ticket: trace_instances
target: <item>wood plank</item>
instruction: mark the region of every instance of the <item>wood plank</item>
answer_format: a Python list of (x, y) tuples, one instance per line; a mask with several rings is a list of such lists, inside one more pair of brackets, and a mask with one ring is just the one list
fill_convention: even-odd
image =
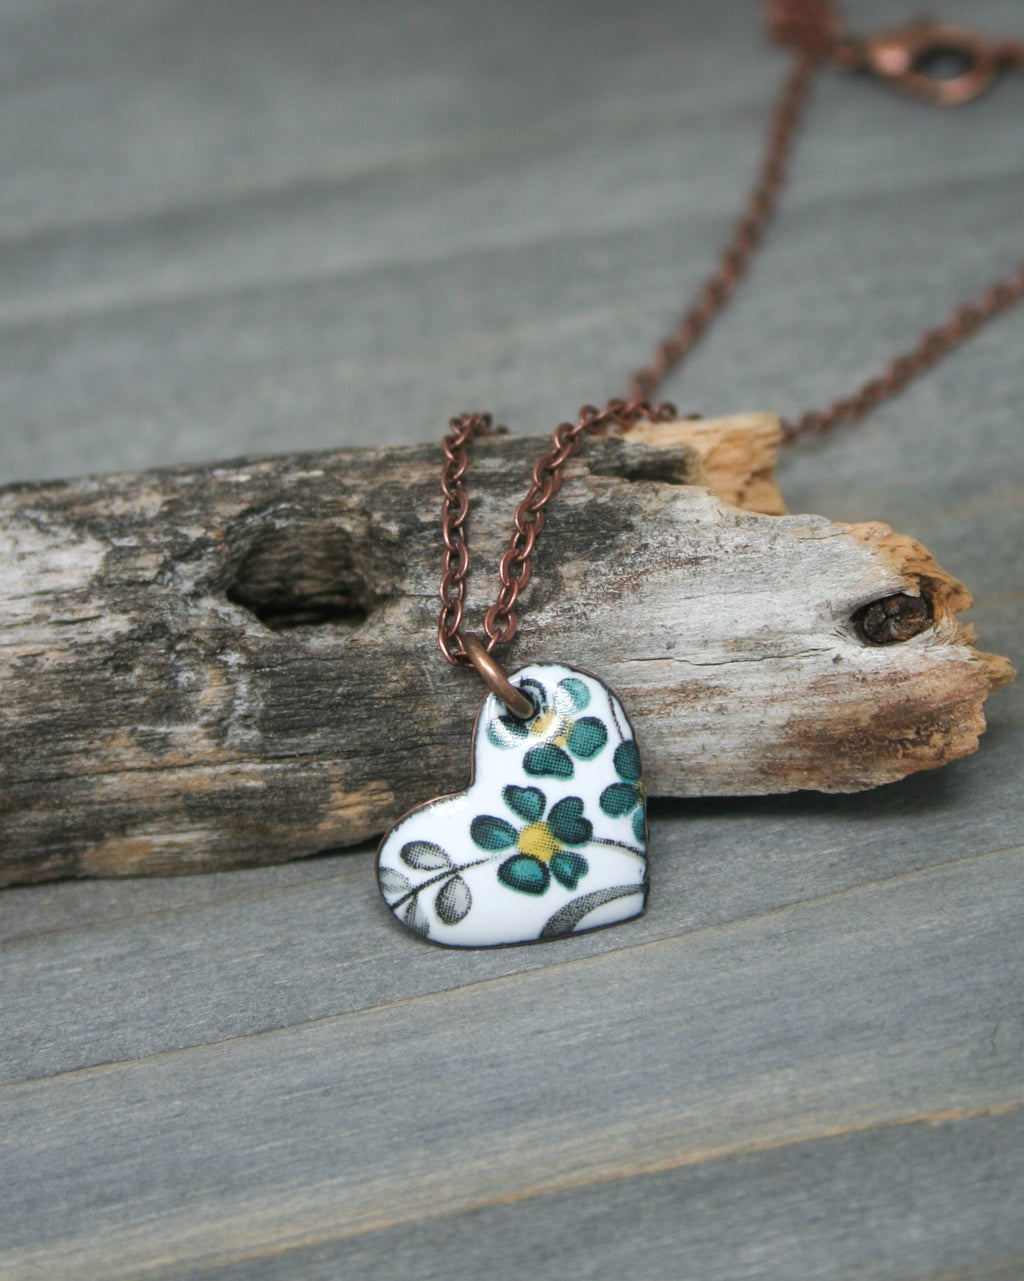
[[(250, 451), (365, 441), (365, 424), (344, 407), (374, 402), (385, 440), (431, 439), (459, 403), (489, 405), (523, 431), (540, 427), (585, 400), (613, 393), (701, 276), (747, 183), (766, 102), (782, 66), (743, 6), (644, 8), (660, 38), (633, 44), (612, 77), (579, 76), (570, 94), (560, 77), (579, 55), (572, 23), (545, 31), (547, 8), (530, 4), (506, 28), (545, 54), (484, 92), (456, 46), (439, 50), (439, 75), (451, 97), (442, 122), (402, 108), (406, 67), (381, 59), (375, 18), (309, 19), (322, 44), (381, 75), (372, 165), (329, 159), (363, 133), (364, 115), (348, 114), (293, 48), (301, 22), (282, 21), (277, 36), (297, 58), (276, 69), (284, 84), (254, 112), (248, 66), (260, 82), (270, 73), (255, 43), (229, 44), (238, 73), (209, 102), (187, 75), (206, 66), (211, 39), (228, 36), (201, 12), (177, 31), (124, 5), (91, 5), (84, 33), (62, 12), (25, 40), (43, 52), (50, 37), (87, 39), (92, 62), (73, 92), (18, 78), (21, 149), (12, 156), (4, 196), (20, 195), (0, 258), (9, 323), (0, 350), (5, 431), (0, 439), (0, 475), (25, 477), (144, 466)], [(736, 310), (675, 389), (687, 406), (716, 414), (760, 404), (789, 411), (832, 395), (872, 373), (891, 348), (1016, 256), (1020, 191), (1014, 87), (942, 121), (871, 86), (834, 77), (822, 82), (781, 221)], [(921, 493), (950, 470), (938, 465), (952, 428), (1012, 381), (985, 375), (971, 356), (941, 395), (915, 391), (902, 403), (927, 422), (935, 453), (915, 457)], [(128, 141), (104, 122), (112, 108), (128, 117), (146, 94), (128, 52), (144, 60), (162, 38), (173, 42), (181, 79), (170, 77), (157, 119), (148, 103)], [(280, 163), (302, 162), (300, 180), (275, 178), (285, 123), (305, 111), (304, 127)], [(71, 145), (53, 118), (75, 111), (84, 166), (50, 150)], [(861, 461), (865, 482), (892, 474), (883, 456)], [(971, 17), (996, 29), (1012, 15), (975, 6)], [(787, 317), (784, 341), (764, 342), (782, 305)], [(1019, 351), (1021, 329), (1010, 320), (999, 350)], [(671, 59), (678, 96), (665, 94), (664, 59)], [(229, 181), (235, 164), (253, 165), (240, 190)], [(194, 121), (191, 146), (163, 152)], [(868, 318), (850, 320), (856, 299), (871, 300)], [(821, 511), (828, 488), (798, 506)], [(244, 120), (244, 147), (224, 119)], [(388, 141), (392, 130), (409, 132), (396, 154)], [(835, 263), (833, 275), (805, 269), (808, 262)], [(465, 39), (486, 42), (486, 18)], [(42, 83), (55, 73), (40, 51)], [(967, 225), (973, 242), (952, 254)], [(165, 208), (168, 181), (180, 202)], [(450, 30), (456, 4), (437, 22)], [(427, 140), (445, 133), (443, 155)], [(879, 141), (859, 164), (865, 138)]]
[[(667, 326), (717, 248), (736, 193), (729, 189), (713, 217), (672, 204), (663, 216), (592, 236), (582, 233), (462, 251), (433, 260), (317, 274), (177, 296), (156, 290), (124, 305), (71, 307), (50, 317), (28, 314), (2, 327), (3, 405), (9, 427), (0, 444), (0, 476), (16, 479), (129, 469), (289, 448), (436, 440), (450, 415), (468, 404), (488, 408), (521, 433), (543, 429), (585, 401), (622, 392), (625, 376)], [(976, 192), (935, 186), (871, 208), (871, 235), (838, 245), (835, 221), (865, 219), (867, 211), (840, 199), (787, 211), (756, 274), (716, 336), (667, 391), (684, 408), (712, 416), (759, 407), (788, 413), (829, 400), (877, 372), (891, 351), (1015, 260), (1020, 180), (1014, 176)], [(878, 417), (834, 447), (861, 494), (886, 496), (894, 487), (938, 502), (951, 481), (942, 455), (962, 449), (962, 423), (984, 404), (986, 420), (1012, 411), (1012, 360), (1020, 346), (1021, 322), (1011, 317), (960, 357)], [(947, 257), (963, 225), (971, 225), (987, 247), (936, 278), (931, 264)], [(908, 423), (918, 423), (928, 446), (916, 449), (912, 485), (890, 467), (890, 454), (909, 449)], [(890, 254), (923, 204), (939, 210), (916, 234), (897, 275)], [(830, 511), (831, 474), (818, 466), (824, 486), (789, 502), (795, 510)], [(851, 298), (842, 285), (844, 271), (858, 280), (868, 313), (851, 328)], [(143, 228), (137, 253), (160, 258), (163, 238)], [(30, 275), (35, 251), (14, 243), (5, 257), (10, 271), (24, 259)], [(784, 340), (768, 340), (782, 299), (791, 313)], [(806, 262), (837, 259), (834, 282), (806, 269)], [(198, 258), (218, 255), (217, 237), (196, 232)], [(870, 510), (900, 528), (901, 505)], [(288, 252), (285, 238), (280, 250), (252, 247), (256, 261)], [(343, 194), (332, 211), (340, 224), (350, 216)], [(374, 405), (372, 430), (360, 407)], [(401, 243), (417, 229), (395, 229)]]
[[(272, 190), (293, 191), (312, 174), (334, 181), (471, 160), (482, 174), (489, 153), (508, 170), (521, 150), (567, 153), (554, 174), (573, 164), (613, 201), (636, 180), (669, 184), (685, 199), (707, 199), (714, 187), (707, 174), (741, 194), (744, 177), (721, 158), (737, 146), (752, 162), (758, 143), (754, 130), (786, 59), (764, 41), (759, 22), (739, 0), (709, 6), (652, 4), (626, 18), (607, 9), (599, 17), (581, 0), (566, 5), (558, 24), (539, 0), (474, 13), (458, 0), (442, 0), (426, 15), (409, 3), (351, 4), (342, 11), (300, 0), (286, 12), (249, 0), (233, 8), (231, 18), (198, 3), (175, 6), (129, 0), (95, 0), (87, 5), (4, 6), (10, 45), (19, 52), (0, 84), (19, 180), (6, 185), (0, 201), (0, 230), (90, 224)], [(846, 194), (892, 190), (882, 166), (843, 163), (869, 137), (890, 157), (894, 101), (861, 83), (834, 79), (823, 91), (818, 113), (829, 116), (836, 145), (828, 147), (825, 133), (808, 180)], [(1013, 170), (1014, 118), (989, 101), (957, 119), (971, 140), (956, 156), (957, 168), (970, 182)], [(902, 127), (922, 140), (901, 158), (900, 184), (906, 189), (949, 174), (949, 156), (934, 137), (934, 115), (904, 105)], [(1015, 0), (947, 0), (946, 11), (995, 31), (1014, 28)], [(561, 195), (538, 183), (539, 204), (524, 197), (521, 180), (515, 209), (494, 200), (493, 214), (520, 228), (547, 209), (563, 224)], [(648, 153), (627, 157), (670, 121), (687, 164), (653, 164)], [(866, 27), (893, 20), (888, 0), (859, 0), (853, 16)], [(573, 219), (604, 216), (581, 198)], [(628, 161), (626, 184), (611, 157), (619, 149)], [(111, 131), (111, 114), (119, 109), (132, 127)], [(613, 65), (617, 74), (601, 77), (593, 70)], [(500, 35), (504, 57), (490, 57)]]
[[(992, 700), (986, 750), (937, 773), (913, 777), (898, 785), (853, 798), (797, 796), (656, 804), (653, 811), (653, 853), (656, 881), (652, 909), (665, 901), (657, 890), (669, 876), (668, 897), (686, 911), (684, 928), (778, 904), (961, 857), (967, 851), (985, 852), (1024, 843), (1024, 811), (1020, 805), (1019, 743), (1024, 739), (1024, 686), (1019, 681)], [(51, 883), (37, 890), (13, 888), (0, 893), (0, 942), (106, 925), (248, 897), (272, 900), (281, 891), (331, 877), (347, 866), (346, 860), (324, 856), (281, 867), (193, 877)], [(998, 597), (998, 570), (977, 561), (995, 592), (980, 611), (979, 625), (1012, 651), (1017, 643), (1019, 607), (1010, 592)], [(378, 933), (377, 921), (363, 923), (372, 940)], [(347, 943), (363, 933), (353, 920), (354, 932), (344, 931)], [(271, 921), (278, 910), (268, 905)], [(97, 998), (83, 995), (85, 1005)]]
[[(312, 171), (342, 176), (389, 168), (421, 169), (438, 159), (501, 146), (511, 136), (535, 139), (579, 129), (580, 122), (597, 117), (611, 133), (623, 118), (664, 106), (664, 96), (651, 70), (680, 66), (664, 45), (673, 34), (687, 74), (718, 101), (734, 100), (743, 81), (723, 85), (723, 67), (759, 41), (754, 24), (745, 24), (743, 44), (722, 40), (734, 15), (711, 10), (679, 13), (667, 7), (633, 15), (629, 43), (614, 45), (621, 21), (613, 14), (596, 15), (580, 0), (566, 5), (558, 24), (539, 0), (477, 12), (454, 0), (444, 0), (426, 12), (401, 0), (347, 5), (343, 10), (299, 0), (286, 11), (256, 0), (242, 0), (229, 14), (195, 2), (176, 5), (109, 0), (84, 6), (56, 4), (10, 16), (11, 39), (21, 56), (3, 84), (3, 105), (22, 142), (18, 184), (9, 184), (0, 203), (1, 225), (11, 227), (124, 217), (125, 213), (258, 189), (293, 187)], [(606, 59), (615, 50), (617, 77), (605, 79), (587, 73), (590, 54)], [(693, 55), (687, 43), (700, 35), (717, 44), (717, 66)], [(771, 59), (761, 69), (764, 88), (773, 83)], [(112, 115), (127, 127), (110, 129)]]
[[(490, 958), (446, 957), (398, 944), (375, 902), (367, 854), (174, 882), (64, 883), (0, 894), (0, 1050), (15, 1077), (154, 1052), (157, 1057), (0, 1091), (0, 1240), (21, 1274), (82, 1278), (150, 1251), (164, 1277), (217, 1258), (224, 1276), (575, 1277), (884, 1277), (1010, 1280), (1021, 1275), (1021, 1113), (892, 1126), (932, 1103), (987, 1107), (995, 1090), (1020, 1079), (1019, 978), (1021, 873), (1002, 857), (913, 872), (1024, 842), (1019, 762), (1024, 752), (1024, 688), (995, 697), (979, 756), (866, 797), (682, 803), (657, 809), (652, 913), (632, 931)], [(569, 6), (441, 3), (172, 5), (163, 0), (7, 0), (0, 68), (0, 159), (0, 480), (158, 466), (198, 458), (366, 443), (369, 404), (377, 441), (430, 440), (463, 403), (492, 408), (519, 431), (540, 431), (584, 400), (615, 393), (711, 260), (751, 176), (767, 104), (783, 70), (745, 1)], [(828, 76), (819, 84), (778, 222), (735, 306), (668, 391), (685, 409), (804, 408), (855, 386), (922, 327), (1020, 256), (1022, 84), (1009, 83), (967, 111), (938, 115), (861, 81)], [(786, 457), (782, 478), (792, 508), (909, 529), (974, 590), (985, 645), (1020, 659), (1024, 493), (1018, 376), (1024, 315), (1005, 319), (856, 429)], [(579, 1186), (466, 1210), (474, 1157), (516, 1196), (567, 1154)], [(430, 1208), (452, 1195), (452, 1212), (337, 1240), (348, 1214), (379, 1214), (410, 1188)], [(941, 15), (995, 32), (1020, 30), (1019, 0), (943, 0)], [(713, 1128), (740, 1140), (776, 1124), (786, 1144), (685, 1164)], [(848, 0), (850, 20), (865, 31), (906, 16), (887, 0)], [(878, 910), (884, 879), (909, 874), (908, 911)], [(660, 1133), (677, 1168), (637, 1174)], [(813, 1139), (823, 1116), (879, 1128)], [(528, 1128), (526, 1083), (540, 1088), (539, 1138)], [(173, 1053), (178, 1046), (235, 1036), (228, 1044)]]
[(831, 801), (737, 802), (658, 807), (652, 819), (652, 893), (647, 915), (624, 930), (601, 932), (542, 948), (492, 951), (457, 957), (420, 945), (410, 955), (407, 936), (393, 924), (376, 891), (372, 850), (304, 863), (293, 869), (91, 887), (73, 883), (0, 895), (1, 1023), (10, 1030), (0, 1043), (0, 1081), (11, 1082), (232, 1038), (397, 1001), (748, 919), (784, 907), (960, 860), (965, 848), (993, 851), (1024, 840), (1024, 818), (1018, 805), (1012, 825), (1001, 817), (1019, 793), (1019, 770), (1011, 759), (999, 784), (979, 763), (939, 798), (928, 781), (849, 802), (839, 814)]
[(386, 1275), (394, 1281), (427, 1281), (487, 1277), (489, 1281), (518, 1281), (551, 1273), (597, 1281), (665, 1281), (733, 1281), (737, 1279), (823, 1281), (839, 1276), (868, 1281), (1017, 1281), (1024, 1270), (1024, 1234), (1019, 1191), (1024, 1178), (1024, 1118), (1017, 1112), (998, 1116), (887, 1126), (705, 1161), (654, 1174), (630, 1176), (559, 1193), (513, 1199), (392, 1228), (176, 1274), (215, 1281), (272, 1281), (300, 1276), (309, 1280)]
[[(928, 871), (710, 930), (283, 1030), (1, 1089), (3, 1161), (11, 1184), (0, 1209), (1, 1259), (10, 1275), (143, 1276), (173, 1265), (210, 1264), (397, 1226), (505, 1199), (541, 1195), (848, 1131), (985, 1113), (1012, 1115), (1024, 1107), (1019, 1063), (1024, 1032), (1017, 996), (1024, 972), (1021, 946), (1023, 850)], [(58, 1180), (62, 1189), (62, 1215), (47, 1215), (34, 1190)]]

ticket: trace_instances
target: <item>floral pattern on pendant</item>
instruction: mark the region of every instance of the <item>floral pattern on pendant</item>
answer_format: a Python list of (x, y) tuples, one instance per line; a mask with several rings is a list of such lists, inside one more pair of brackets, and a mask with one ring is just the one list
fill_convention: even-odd
[(527, 678), (522, 681), (522, 687), (534, 700), (539, 713), (527, 723), (505, 713), (488, 724), (487, 735), (492, 744), (503, 749), (524, 749), (522, 757), (524, 770), (531, 776), (570, 779), (575, 775), (575, 761), (589, 761), (602, 751), (608, 740), (608, 731), (601, 718), (591, 715), (577, 718), (575, 714), (590, 706), (592, 696), (588, 685), (578, 677), (566, 677), (550, 691), (537, 681)]
[(474, 733), (472, 782), (465, 792), (432, 801), (410, 812), (387, 833), (378, 851), (378, 879), (383, 898), (400, 922), (432, 942), (456, 947), (497, 946), (558, 937), (630, 919), (643, 913), (647, 893), (646, 828), (642, 767), (633, 731), (617, 698), (595, 677), (564, 665), (537, 664), (512, 675), (512, 682), (529, 696), (537, 711), (528, 720), (517, 720), (491, 695), (484, 701)]
[(600, 796), (600, 809), (612, 818), (632, 815), (632, 825), (636, 839), (642, 842), (645, 838), (646, 827), (645, 808), (645, 794), (640, 757), (635, 741), (622, 742), (614, 753), (614, 765), (620, 780), (606, 787)]

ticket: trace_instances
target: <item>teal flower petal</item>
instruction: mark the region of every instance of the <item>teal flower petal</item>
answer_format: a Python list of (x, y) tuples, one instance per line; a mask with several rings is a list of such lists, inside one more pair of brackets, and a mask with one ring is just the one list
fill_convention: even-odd
[(561, 778), (566, 779), (573, 777), (574, 769), (571, 757), (562, 749), (550, 743), (532, 749), (527, 752), (523, 760), (523, 765), (526, 773), (532, 776)]
[(550, 865), (550, 872), (558, 882), (568, 889), (575, 890), (580, 879), (588, 870), (587, 860), (582, 856), (576, 853), (563, 850), (551, 858)]
[(480, 815), (471, 820), (470, 833), (473, 840), (480, 848), (490, 851), (498, 851), (506, 849), (515, 844), (518, 838), (518, 832), (511, 824), (501, 818), (485, 815)]
[(553, 806), (548, 816), (547, 822), (557, 839), (569, 845), (582, 845), (589, 841), (593, 834), (592, 824), (583, 815), (584, 803), (579, 797), (566, 797)]
[(543, 815), (546, 804), (546, 797), (540, 789), (535, 787), (521, 787), (510, 783), (503, 788), (502, 797), (510, 809), (520, 818), (529, 823), (534, 823), (540, 820)]
[(603, 722), (594, 717), (586, 717), (575, 722), (567, 740), (567, 746), (570, 752), (579, 759), (590, 760), (602, 750), (607, 742), (608, 734)]
[(620, 782), (607, 786), (601, 794), (599, 803), (602, 811), (612, 817), (620, 817), (628, 813), (635, 808), (638, 802), (637, 790), (635, 783)]
[(620, 744), (614, 754), (614, 764), (617, 772), (621, 778), (629, 782), (638, 782), (642, 775), (640, 756), (635, 741), (629, 740)]
[(526, 894), (539, 895), (544, 893), (550, 882), (550, 876), (547, 866), (537, 859), (531, 856), (519, 854), (508, 859), (500, 865), (497, 875), (499, 880), (510, 888)]
[(644, 807), (640, 806), (636, 811), (633, 817), (632, 824), (634, 834), (637, 841), (643, 846), (646, 841), (646, 828)]
[(500, 716), (487, 725), (487, 736), (491, 744), (501, 749), (508, 749), (517, 745), (529, 732), (526, 724), (510, 716)]
[(576, 710), (583, 710), (588, 706), (591, 700), (591, 694), (589, 689), (583, 681), (574, 677), (568, 677), (559, 682), (559, 688), (565, 690), (569, 695)]

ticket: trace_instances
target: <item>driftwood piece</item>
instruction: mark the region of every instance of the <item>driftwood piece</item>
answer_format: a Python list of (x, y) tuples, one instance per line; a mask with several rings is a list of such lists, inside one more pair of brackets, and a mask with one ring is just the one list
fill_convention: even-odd
[[(367, 839), (425, 797), (466, 785), (470, 727), (483, 690), (474, 673), (448, 669), (436, 654), (438, 449), (419, 446), (310, 454), (8, 488), (0, 493), (1, 883), (90, 874), (176, 873), (284, 860)], [(593, 671), (618, 691), (638, 730), (652, 794), (682, 796), (861, 790), (974, 751), (987, 692), (1013, 675), (1005, 660), (978, 652), (956, 614), (971, 598), (917, 543), (880, 525), (842, 526), (815, 516), (762, 515), (785, 510), (770, 474), (779, 425), (767, 414), (710, 423), (676, 422), (594, 442), (573, 462), (537, 550), (524, 619), (506, 664), (559, 659)], [(470, 618), (494, 592), (493, 569), (507, 534), (511, 506), (541, 441), (504, 437), (479, 447), (472, 476)]]

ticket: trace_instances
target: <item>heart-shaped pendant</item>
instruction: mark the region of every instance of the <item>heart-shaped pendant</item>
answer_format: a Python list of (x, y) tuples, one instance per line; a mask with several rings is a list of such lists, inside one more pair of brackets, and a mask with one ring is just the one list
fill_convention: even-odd
[(555, 938), (627, 920), (643, 913), (647, 891), (647, 835), (641, 762), (633, 730), (617, 698), (595, 677), (567, 666), (546, 664), (523, 668), (510, 679), (534, 703), (535, 715), (523, 721), (510, 715), (492, 693), (483, 704), (474, 729), (472, 781), (466, 791), (429, 802), (405, 814), (385, 835), (377, 855), (378, 882), (385, 901), (401, 922), (435, 944), (462, 947), (496, 946)]

